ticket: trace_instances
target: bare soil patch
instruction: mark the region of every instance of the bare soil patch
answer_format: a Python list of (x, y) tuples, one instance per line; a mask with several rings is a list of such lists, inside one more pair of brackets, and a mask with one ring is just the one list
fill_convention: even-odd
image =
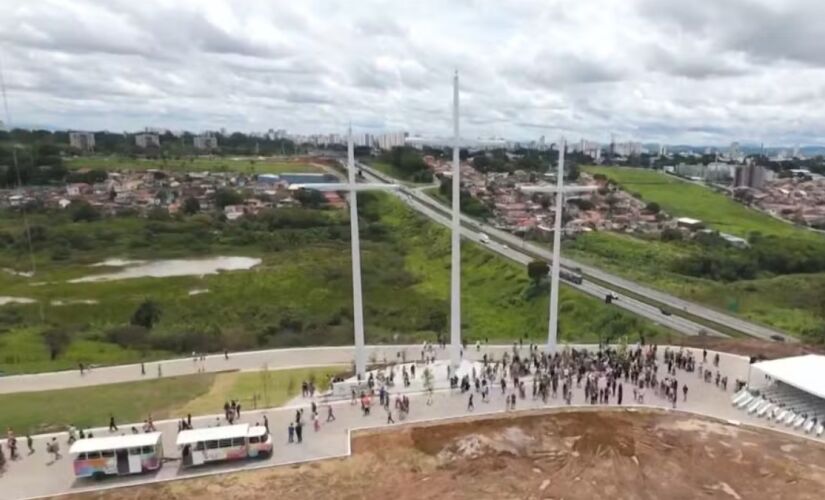
[(600, 498), (631, 499), (821, 499), (825, 486), (825, 446), (777, 433), (728, 425), (717, 421), (675, 413), (611, 411), (571, 411), (435, 424), (360, 434), (353, 440), (353, 457), (289, 467), (276, 468), (90, 494), (81, 498), (141, 500), (156, 499), (225, 498), (262, 499), (276, 497), (280, 500), (316, 498), (417, 500), (426, 499), (589, 499)]

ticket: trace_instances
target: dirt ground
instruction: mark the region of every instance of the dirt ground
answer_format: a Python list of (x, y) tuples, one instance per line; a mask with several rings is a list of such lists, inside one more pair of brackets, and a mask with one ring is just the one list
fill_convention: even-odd
[(796, 343), (767, 341), (753, 338), (723, 338), (700, 336), (684, 336), (674, 340), (671, 345), (682, 345), (688, 347), (705, 348), (709, 350), (713, 350), (748, 356), (762, 357), (764, 359), (771, 359), (809, 354), (825, 354), (825, 346), (808, 344), (800, 342)]
[(715, 421), (675, 413), (611, 411), (574, 411), (464, 421), (446, 424), (417, 426), (357, 435), (353, 442), (353, 457), (296, 466), (275, 468), (69, 497), (73, 499), (129, 500), (209, 498), (303, 500), (308, 498), (421, 500), (426, 499), (652, 499), (822, 499), (825, 488), (825, 446), (773, 432), (731, 426)]

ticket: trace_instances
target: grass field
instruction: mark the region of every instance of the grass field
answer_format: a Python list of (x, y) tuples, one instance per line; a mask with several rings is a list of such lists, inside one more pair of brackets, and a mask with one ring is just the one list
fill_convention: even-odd
[(334, 376), (350, 370), (348, 365), (278, 370), (262, 370), (258, 372), (234, 372), (217, 374), (210, 391), (191, 400), (176, 410), (174, 414), (185, 414), (190, 413), (194, 415), (218, 413), (228, 399), (239, 401), (245, 408), (281, 406), (297, 395), (300, 390), (302, 381), (314, 380), (317, 387), (325, 390), (330, 379)]
[(182, 417), (189, 413), (196, 415), (221, 413), (224, 402), (233, 399), (241, 402), (243, 408), (253, 409), (253, 394), (259, 408), (280, 406), (299, 393), (302, 381), (314, 376), (324, 387), (329, 375), (347, 371), (349, 367), (320, 367), (262, 372), (203, 374), (165, 378), (135, 382), (100, 385), (92, 387), (0, 395), (0, 422), (16, 431), (20, 435), (26, 432), (46, 432), (64, 428), (70, 424), (83, 428), (108, 425), (109, 415), (114, 415), (118, 425), (144, 421), (150, 414), (155, 420)]
[[(673, 271), (673, 264), (679, 260), (706, 251), (701, 245), (688, 241), (669, 243), (621, 234), (600, 232), (581, 235), (565, 244), (565, 250), (570, 257), (595, 265), (615, 273), (694, 301), (796, 334), (813, 331), (822, 326), (821, 306), (816, 299), (825, 288), (825, 273), (812, 273), (801, 275), (773, 275), (763, 272), (754, 279), (724, 282), (686, 276)], [(670, 215), (692, 217), (702, 220), (715, 229), (746, 237), (753, 232), (776, 236), (784, 241), (805, 241), (815, 243), (825, 241), (821, 235), (782, 222), (746, 207), (711, 189), (654, 171), (634, 168), (586, 167), (586, 171), (592, 174), (600, 173), (615, 181), (625, 191), (639, 194), (645, 201), (656, 202)]]
[(752, 210), (722, 194), (705, 187), (656, 171), (646, 169), (613, 167), (590, 167), (582, 169), (591, 174), (603, 174), (621, 186), (623, 190), (632, 193), (638, 193), (645, 201), (658, 203), (662, 209), (672, 216), (681, 217), (692, 217), (703, 221), (714, 229), (745, 237), (754, 232), (799, 238), (823, 239), (822, 236), (775, 219), (758, 211)]
[[(136, 218), (107, 219), (89, 223), (72, 223), (58, 217), (36, 221), (47, 228), (45, 247), (36, 246), (37, 274), (31, 278), (0, 272), (0, 285), (5, 296), (32, 298), (37, 303), (0, 305), (0, 372), (15, 373), (71, 368), (79, 363), (110, 364), (162, 358), (176, 352), (238, 350), (272, 347), (345, 344), (352, 340), (352, 308), (348, 224), (343, 211), (280, 211), (280, 221), (235, 223), (213, 222), (201, 215), (178, 221), (159, 222)], [(379, 343), (432, 341), (448, 330), (449, 302), (449, 232), (412, 212), (392, 196), (364, 195), (361, 200), (363, 280), (367, 342)], [(475, 244), (462, 245), (463, 336), (469, 340), (484, 339), (507, 341), (520, 338), (541, 339), (546, 335), (547, 292), (534, 289), (523, 267), (502, 258)], [(66, 280), (105, 270), (87, 265), (108, 257), (137, 258), (217, 255), (258, 256), (263, 262), (251, 270), (168, 278), (140, 278), (106, 282), (73, 284)], [(620, 325), (630, 337), (643, 330), (650, 337), (665, 331), (628, 315), (613, 316), (614, 310), (597, 300), (564, 287), (561, 296), (561, 339), (569, 341), (595, 341), (608, 323)], [(118, 346), (109, 333), (128, 324), (133, 313), (147, 297), (159, 305), (161, 316), (145, 339)], [(55, 261), (48, 256), (52, 232), (58, 242), (82, 235), (84, 243), (65, 260)], [(53, 361), (42, 334), (53, 327), (67, 331), (71, 342)], [(28, 270), (28, 255), (16, 247), (0, 249), (0, 266)], [(0, 218), (0, 231), (20, 232), (19, 220)], [(189, 295), (193, 289), (209, 290), (203, 294)], [(53, 301), (76, 302), (70, 305), (55, 305)], [(311, 224), (305, 228), (294, 227), (298, 222)]]
[(177, 159), (134, 159), (118, 156), (107, 157), (95, 156), (70, 159), (66, 161), (67, 167), (74, 170), (83, 168), (109, 170), (138, 170), (157, 169), (180, 172), (197, 171), (259, 173), (289, 173), (322, 172), (318, 167), (302, 162), (265, 159), (254, 159), (247, 157), (188, 157)]

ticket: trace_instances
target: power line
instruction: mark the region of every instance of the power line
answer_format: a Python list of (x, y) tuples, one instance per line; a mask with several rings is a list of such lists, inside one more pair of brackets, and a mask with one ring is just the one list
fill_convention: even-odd
[[(36, 273), (36, 263), (33, 251), (31, 232), (26, 209), (25, 201), (20, 207), (23, 220), (31, 266), (31, 276), (33, 277)], [(2, 94), (3, 104), (7, 127), (9, 131), (9, 138), (13, 129), (11, 114), (9, 110), (7, 96), (2, 59), (0, 57), (0, 91)], [(22, 181), (17, 154), (17, 147), (13, 141), (11, 145), (12, 153), (12, 160), (16, 175), (18, 190), (22, 191)], [(45, 321), (45, 316), (42, 301), (39, 306), (41, 321)]]

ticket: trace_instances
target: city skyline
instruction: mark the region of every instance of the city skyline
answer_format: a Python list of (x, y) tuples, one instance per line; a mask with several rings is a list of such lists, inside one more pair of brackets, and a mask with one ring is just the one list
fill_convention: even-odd
[(825, 59), (814, 50), (824, 7), (811, 0), (702, 2), (702, 8), (689, 9), (676, 2), (602, 0), (581, 5), (571, 1), (494, 3), (467, 0), (444, 8), (428, 2), (406, 6), (374, 1), (345, 6), (321, 0), (307, 3), (225, 2), (149, 3), (146, 8), (120, 1), (100, 5), (84, 0), (58, 0), (36, 4), (7, 0), (0, 26), (0, 52), (15, 126), (86, 130), (135, 130), (149, 124), (176, 129), (266, 130), (274, 126), (300, 133), (344, 129), (351, 119), (354, 129), (374, 134), (398, 130), (447, 136), (445, 82), (455, 68), (466, 76), (466, 136), (525, 140), (545, 136), (587, 137), (605, 143), (612, 132), (628, 140), (682, 144), (726, 145), (733, 141), (789, 145), (822, 143)]

